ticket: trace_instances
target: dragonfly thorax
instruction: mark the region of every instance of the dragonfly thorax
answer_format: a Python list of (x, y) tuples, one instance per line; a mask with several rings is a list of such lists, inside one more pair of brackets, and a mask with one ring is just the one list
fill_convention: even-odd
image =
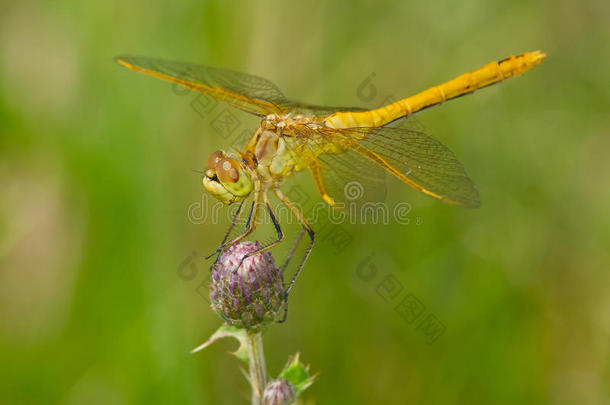
[(293, 172), (303, 170), (304, 166), (295, 147), (294, 134), (305, 129), (311, 130), (319, 124), (314, 116), (288, 113), (283, 115), (275, 114), (269, 114), (262, 119), (260, 127), (256, 130), (246, 148), (248, 154), (255, 158), (256, 165), (255, 169), (261, 182), (261, 189), (265, 190), (279, 187), (287, 177), (291, 176)]
[(264, 117), (260, 124), (261, 129), (266, 130), (282, 130), (287, 128), (291, 128), (298, 125), (308, 125), (315, 124), (316, 120), (314, 116), (310, 116), (299, 114), (288, 113), (282, 115), (274, 114), (270, 114)]

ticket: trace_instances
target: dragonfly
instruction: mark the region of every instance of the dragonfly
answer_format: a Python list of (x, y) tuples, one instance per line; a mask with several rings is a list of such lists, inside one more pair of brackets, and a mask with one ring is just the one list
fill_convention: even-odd
[[(296, 172), (309, 171), (322, 200), (332, 207), (343, 207), (346, 200), (342, 187), (349, 181), (364, 178), (380, 168), (417, 191), (447, 203), (473, 208), (480, 207), (479, 192), (462, 165), (448, 148), (422, 131), (389, 124), (402, 121), (418, 112), (521, 74), (540, 64), (546, 55), (539, 50), (511, 56), (484, 66), (414, 95), (375, 109), (317, 106), (293, 101), (285, 97), (278, 87), (269, 80), (253, 75), (201, 65), (137, 56), (118, 56), (115, 61), (126, 68), (186, 87), (259, 117), (261, 122), (253, 131), (243, 148), (229, 152), (218, 150), (209, 157), (202, 180), (204, 188), (224, 204), (239, 204), (230, 227), (220, 245), (210, 257), (237, 243), (255, 230), (259, 211), (268, 211), (278, 236), (242, 259), (272, 248), (284, 240), (284, 233), (268, 197), (273, 194), (296, 216), (301, 228), (282, 270), (286, 268), (290, 258), (306, 233), (310, 242), (285, 292), (287, 298), (313, 249), (315, 232), (300, 208), (280, 188)], [(244, 230), (232, 239), (228, 237), (244, 211), (244, 202), (252, 198)]]

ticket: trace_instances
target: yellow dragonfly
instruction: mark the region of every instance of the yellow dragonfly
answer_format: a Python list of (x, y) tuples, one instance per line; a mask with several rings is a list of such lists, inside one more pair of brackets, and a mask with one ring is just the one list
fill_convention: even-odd
[[(310, 240), (307, 250), (285, 292), (287, 297), (314, 245), (314, 231), (301, 211), (279, 188), (295, 172), (309, 170), (322, 199), (332, 207), (343, 206), (344, 196), (341, 187), (348, 181), (366, 177), (371, 166), (378, 166), (416, 190), (448, 203), (474, 208), (480, 206), (478, 191), (461, 164), (447, 147), (420, 131), (388, 125), (425, 109), (521, 74), (539, 64), (547, 56), (539, 50), (509, 57), (489, 64), (412, 96), (376, 109), (322, 107), (290, 101), (271, 81), (252, 75), (199, 65), (135, 56), (120, 56), (115, 60), (126, 68), (184, 86), (260, 117), (260, 124), (253, 132), (243, 149), (230, 153), (220, 150), (213, 153), (208, 161), (203, 180), (205, 189), (225, 204), (240, 204), (227, 234), (215, 254), (240, 241), (255, 229), (260, 207), (265, 207), (277, 230), (277, 239), (249, 255), (255, 254), (279, 244), (285, 236), (269, 202), (268, 193), (274, 193), (290, 210), (303, 226), (291, 250), (290, 257), (306, 231)], [(251, 196), (252, 200), (245, 229), (232, 240), (227, 239), (241, 214), (243, 204)]]

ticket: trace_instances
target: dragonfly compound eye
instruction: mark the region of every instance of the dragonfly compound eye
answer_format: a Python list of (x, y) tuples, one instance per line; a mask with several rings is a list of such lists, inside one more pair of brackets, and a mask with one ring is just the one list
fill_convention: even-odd
[(230, 158), (222, 158), (216, 165), (216, 176), (219, 182), (217, 184), (221, 186), (226, 192), (235, 197), (242, 197), (246, 196), (251, 192), (253, 185), (251, 178), (245, 167), (242, 166), (238, 160)]
[(225, 158), (218, 161), (216, 165), (216, 173), (221, 183), (237, 183), (240, 177), (239, 169), (239, 164), (233, 159)]
[(223, 155), (224, 155), (222, 151), (218, 150), (219, 151), (214, 152), (209, 158), (207, 163), (206, 170), (215, 169), (218, 163), (223, 157)]

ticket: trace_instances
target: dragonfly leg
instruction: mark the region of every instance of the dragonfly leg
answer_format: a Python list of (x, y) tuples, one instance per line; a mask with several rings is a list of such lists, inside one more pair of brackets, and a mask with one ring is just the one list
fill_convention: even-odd
[(302, 228), (301, 229), (295, 241), (294, 242), (292, 247), (289, 253), (286, 258), (284, 263), (281, 269), (282, 274), (284, 273), (292, 257), (304, 234), (305, 230), (306, 229)]
[[(223, 246), (226, 242), (230, 234), (234, 228), (237, 223), (237, 222), (241, 216), (243, 206), (246, 200), (242, 200), (242, 201), (239, 205), (237, 210), (234, 216), (233, 217), (231, 224), (225, 234), (219, 246)], [(220, 254), (218, 254), (215, 260), (213, 265), (217, 263), (220, 257)], [(252, 213), (252, 207), (251, 207), (249, 215), (249, 219), (251, 217)], [(212, 254), (206, 257), (206, 259), (208, 259), (212, 256), (216, 253), (212, 253)]]
[(230, 232), (232, 231), (241, 215), (241, 211), (244, 204), (245, 200), (241, 200), (243, 201), (239, 204), (237, 211), (234, 216), (232, 220), (232, 222), (230, 226), (226, 232), (220, 245), (224, 245), (226, 241), (229, 236)]
[[(283, 319), (278, 322), (281, 323), (287, 319), (287, 308), (288, 296), (303, 268), (312, 250), (315, 239), (315, 232), (302, 213), (280, 189), (274, 189), (275, 193), (280, 200), (287, 206), (299, 221), (301, 224), (303, 229), (297, 239), (298, 243), (301, 239), (304, 230), (307, 232), (310, 238), (310, 242), (304, 256), (284, 293), (285, 295), (285, 306)], [(293, 251), (291, 251), (289, 258), (292, 254), (296, 246), (293, 246)], [(287, 266), (287, 262), (286, 264), (283, 266)]]
[(255, 229), (258, 213), (258, 204), (259, 206), (258, 198), (259, 200), (258, 194), (255, 194), (250, 210), (247, 223), (245, 228), (243, 232), (239, 235), (229, 242), (224, 243), (219, 247), (212, 253), (205, 258), (208, 259), (214, 255), (222, 251), (228, 247), (233, 245), (238, 242), (253, 231)]
[(309, 167), (311, 172), (314, 182), (319, 193), (323, 200), (332, 207), (336, 205), (334, 200), (328, 193), (324, 185), (322, 178), (322, 170), (321, 166), (317, 165), (313, 165)]
[(276, 240), (249, 253), (243, 256), (239, 264), (234, 271), (240, 268), (245, 259), (269, 249), (277, 245), (284, 239), (284, 235), (280, 225), (275, 216), (272, 209), (267, 197), (265, 193), (263, 197), (264, 198), (267, 209), (271, 219), (275, 227), (277, 234), (277, 238)]

